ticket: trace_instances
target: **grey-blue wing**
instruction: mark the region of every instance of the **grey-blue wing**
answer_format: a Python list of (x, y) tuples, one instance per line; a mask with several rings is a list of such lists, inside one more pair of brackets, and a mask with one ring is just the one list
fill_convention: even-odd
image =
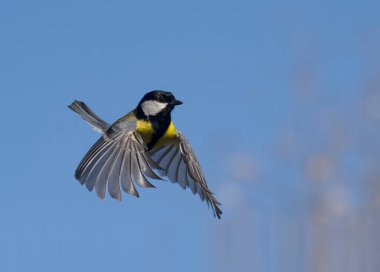
[(121, 200), (120, 186), (126, 192), (138, 197), (139, 195), (135, 187), (135, 184), (145, 187), (155, 187), (145, 178), (161, 179), (153, 170), (160, 167), (152, 161), (145, 145), (139, 134), (135, 130), (125, 128), (120, 131), (118, 127), (114, 132), (112, 128), (98, 140), (90, 149), (80, 163), (75, 173), (76, 178), (91, 191), (95, 188), (97, 194), (100, 198), (104, 198), (108, 187), (109, 194), (116, 199)]
[(167, 176), (171, 182), (179, 184), (185, 190), (188, 186), (193, 194), (198, 194), (202, 201), (206, 200), (206, 201), (212, 208), (214, 215), (220, 219), (222, 212), (219, 207), (220, 203), (216, 199), (208, 187), (203, 173), (199, 163), (188, 141), (181, 132), (177, 132), (177, 140), (151, 151), (152, 155), (152, 160), (163, 169), (163, 174)]

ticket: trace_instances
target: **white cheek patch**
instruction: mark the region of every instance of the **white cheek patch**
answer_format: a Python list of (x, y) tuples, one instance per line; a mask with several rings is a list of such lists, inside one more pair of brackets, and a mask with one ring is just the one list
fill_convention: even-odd
[(152, 100), (150, 100), (143, 102), (141, 105), (141, 107), (145, 115), (149, 116), (153, 116), (156, 115), (164, 109), (166, 108), (167, 104), (168, 103), (164, 103)]

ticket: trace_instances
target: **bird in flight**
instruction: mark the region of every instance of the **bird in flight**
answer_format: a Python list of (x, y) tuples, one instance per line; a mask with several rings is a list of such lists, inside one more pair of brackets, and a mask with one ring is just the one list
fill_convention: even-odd
[(154, 187), (147, 178), (160, 180), (166, 176), (172, 183), (177, 183), (185, 190), (188, 186), (193, 194), (198, 194), (202, 201), (206, 201), (211, 208), (215, 216), (220, 219), (222, 212), (216, 199), (208, 187), (199, 163), (188, 141), (181, 132), (176, 129), (171, 119), (171, 113), (174, 108), (183, 103), (176, 99), (171, 92), (155, 90), (145, 94), (135, 109), (111, 124), (104, 121), (98, 116), (83, 102), (76, 100), (68, 107), (78, 114), (85, 120), (97, 131), (103, 135), (88, 151), (76, 169), (75, 178), (90, 191), (95, 188), (97, 194), (101, 199), (105, 198), (107, 188), (111, 197), (121, 200), (121, 188), (127, 193), (139, 197), (135, 184), (147, 188)]

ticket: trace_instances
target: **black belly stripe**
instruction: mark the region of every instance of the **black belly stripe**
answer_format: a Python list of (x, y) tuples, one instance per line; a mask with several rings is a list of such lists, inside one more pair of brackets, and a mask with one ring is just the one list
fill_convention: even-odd
[(151, 150), (154, 146), (165, 133), (170, 125), (171, 121), (170, 113), (169, 115), (165, 114), (158, 114), (158, 115), (150, 117), (149, 120), (151, 122), (153, 130), (151, 141), (147, 144), (148, 150)]

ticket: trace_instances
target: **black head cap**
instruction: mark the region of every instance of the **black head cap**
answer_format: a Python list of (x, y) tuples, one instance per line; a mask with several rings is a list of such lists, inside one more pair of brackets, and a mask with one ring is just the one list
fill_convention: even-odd
[(159, 90), (155, 90), (145, 94), (143, 98), (141, 99), (140, 104), (146, 101), (152, 100), (155, 101), (163, 103), (167, 103), (174, 106), (179, 105), (183, 104), (182, 103), (181, 101), (175, 99), (174, 95), (171, 92)]

